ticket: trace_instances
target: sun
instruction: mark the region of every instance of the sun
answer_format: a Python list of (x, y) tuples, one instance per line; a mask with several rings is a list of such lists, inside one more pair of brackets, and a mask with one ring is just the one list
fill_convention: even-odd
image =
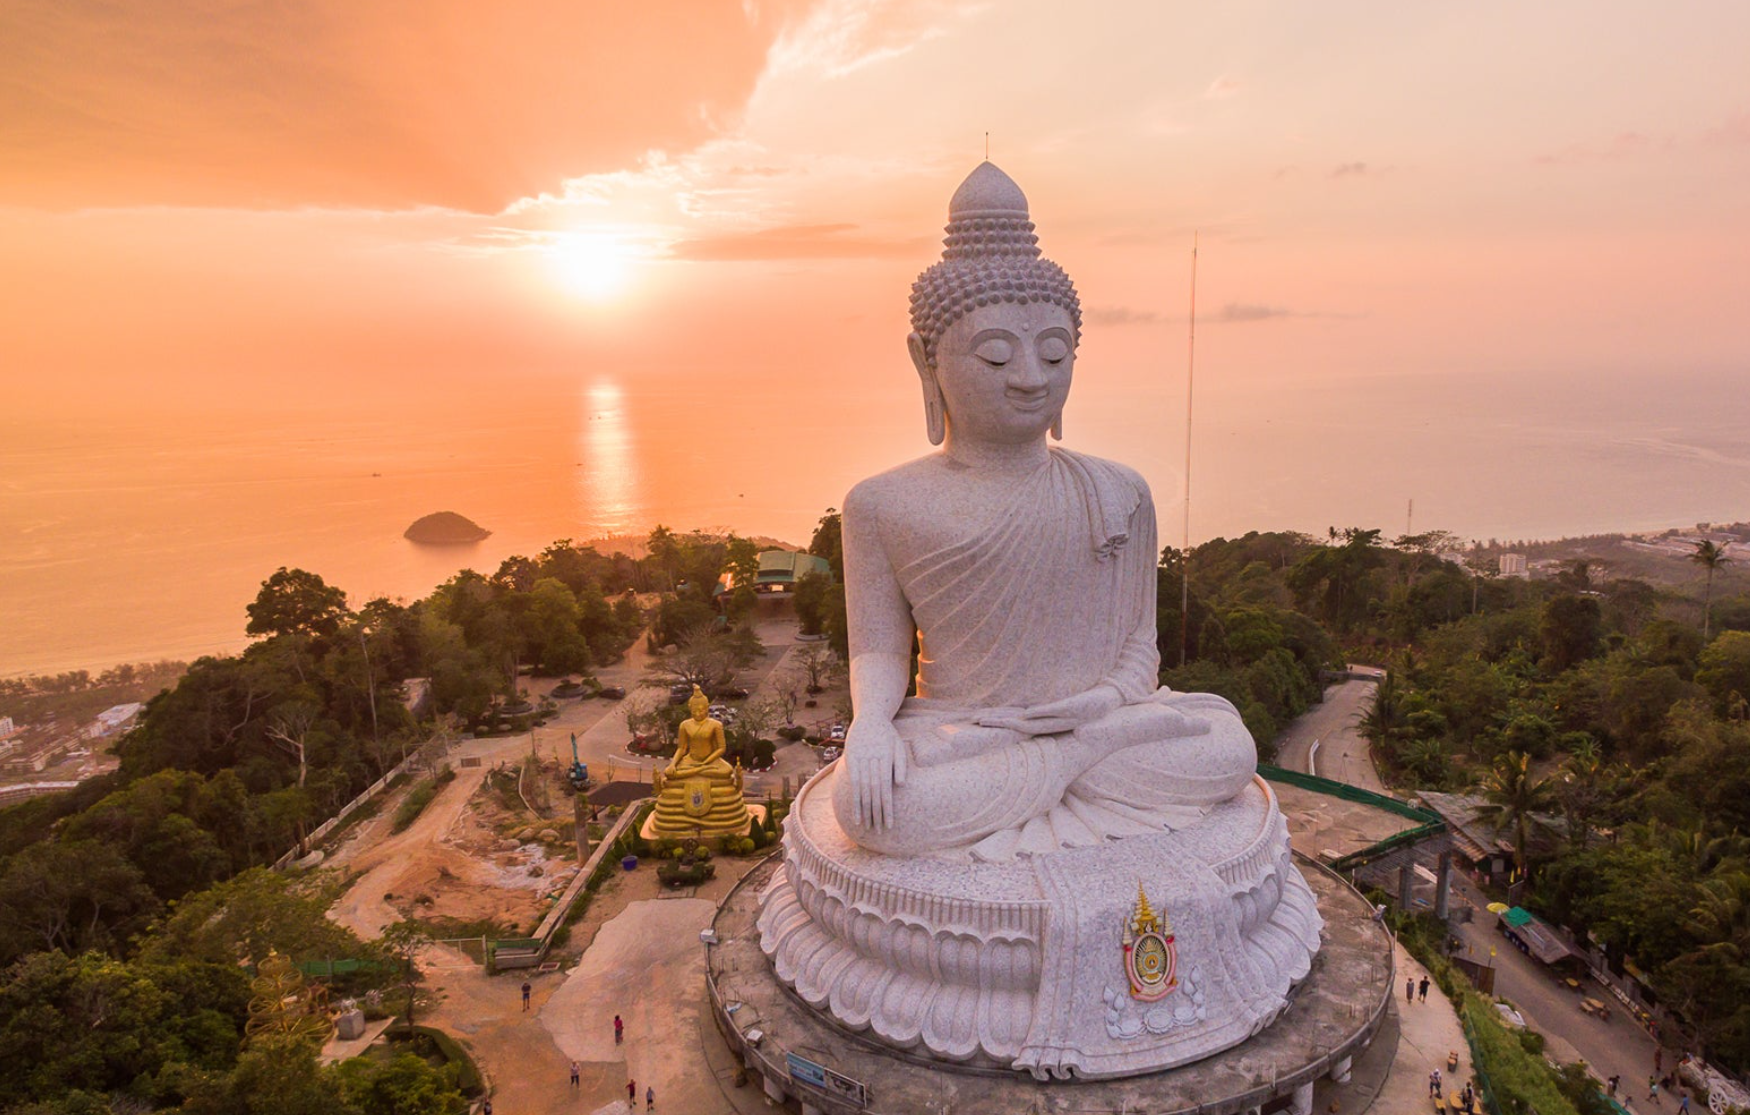
[(558, 236), (548, 250), (552, 264), (563, 286), (575, 296), (591, 301), (604, 301), (619, 295), (626, 286), (629, 255), (624, 245), (616, 236), (598, 234), (573, 233)]

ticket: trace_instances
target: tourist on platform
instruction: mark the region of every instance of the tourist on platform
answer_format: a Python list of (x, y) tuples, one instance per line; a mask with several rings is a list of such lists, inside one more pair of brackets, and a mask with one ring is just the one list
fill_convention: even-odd
[(1406, 979), (1406, 1003), (1413, 1003), (1414, 999), (1415, 983), (1413, 977)]
[(1430, 984), (1430, 980), (1426, 975), (1420, 980), (1419, 987), (1418, 1001), (1425, 1002)]
[(647, 1112), (653, 1111), (655, 1101), (654, 1094), (654, 1090), (652, 1086), (647, 1086), (646, 1091), (646, 1108)]
[(616, 1045), (622, 1044), (624, 1028), (622, 1018), (616, 1014), (613, 1020), (614, 1039)]
[(528, 981), (524, 981), (521, 987), (521, 993), (522, 1009), (525, 1013), (530, 1010), (530, 1002), (532, 986)]

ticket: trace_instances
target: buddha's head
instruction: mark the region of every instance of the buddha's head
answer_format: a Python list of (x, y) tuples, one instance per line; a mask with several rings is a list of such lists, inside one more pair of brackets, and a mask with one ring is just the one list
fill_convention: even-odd
[[(944, 361), (971, 369), (1005, 369), (1019, 381), (1020, 411), (1002, 416), (1006, 421), (1041, 410), (1054, 437), (1062, 438), (1062, 407), (1081, 324), (1079, 300), (1069, 276), (1056, 264), (1041, 256), (1023, 192), (1005, 173), (987, 161), (970, 173), (951, 199), (943, 259), (922, 273), (912, 287), (909, 350), (922, 382), (928, 431), (932, 444), (942, 444), (949, 426), (956, 423), (954, 383), (944, 381)], [(966, 423), (977, 400), (963, 397), (960, 421)], [(1042, 407), (1034, 407), (1035, 390)]]
[(691, 696), (688, 700), (687, 705), (693, 719), (703, 721), (707, 716), (710, 704), (709, 698), (703, 693), (699, 686), (695, 685)]

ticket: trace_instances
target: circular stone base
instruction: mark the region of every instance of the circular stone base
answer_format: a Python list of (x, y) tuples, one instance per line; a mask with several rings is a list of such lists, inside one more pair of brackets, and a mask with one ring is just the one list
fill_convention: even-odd
[[(1262, 1033), (1203, 1061), (1163, 1072), (1104, 1081), (1041, 1082), (1011, 1070), (965, 1067), (900, 1053), (837, 1026), (830, 1017), (813, 1010), (778, 981), (761, 949), (757, 927), (761, 894), (781, 864), (776, 855), (747, 875), (723, 902), (712, 924), (718, 942), (707, 950), (707, 982), (719, 1032), (774, 1099), (794, 1098), (807, 1109), (825, 1112), (952, 1110), (956, 1115), (1099, 1110), (1212, 1115), (1285, 1109), (1297, 1092), (1310, 1102), (1310, 1085), (1321, 1076), (1346, 1074), (1351, 1059), (1367, 1046), (1386, 1016), (1395, 984), (1391, 941), (1365, 899), (1340, 878), (1311, 861), (1296, 857), (1325, 921), (1320, 948), (1307, 977), (1293, 992), (1289, 1007)], [(866, 1104), (855, 1101), (857, 1083), (867, 1089)], [(809, 1076), (824, 1081), (824, 1087), (802, 1082)]]

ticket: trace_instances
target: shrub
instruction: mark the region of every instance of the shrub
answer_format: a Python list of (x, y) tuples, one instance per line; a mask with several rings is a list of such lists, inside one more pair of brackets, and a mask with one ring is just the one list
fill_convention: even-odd
[(415, 785), (397, 809), (392, 825), (392, 832), (399, 833), (406, 830), (418, 817), (435, 796), (439, 787), (435, 779), (426, 779)]

